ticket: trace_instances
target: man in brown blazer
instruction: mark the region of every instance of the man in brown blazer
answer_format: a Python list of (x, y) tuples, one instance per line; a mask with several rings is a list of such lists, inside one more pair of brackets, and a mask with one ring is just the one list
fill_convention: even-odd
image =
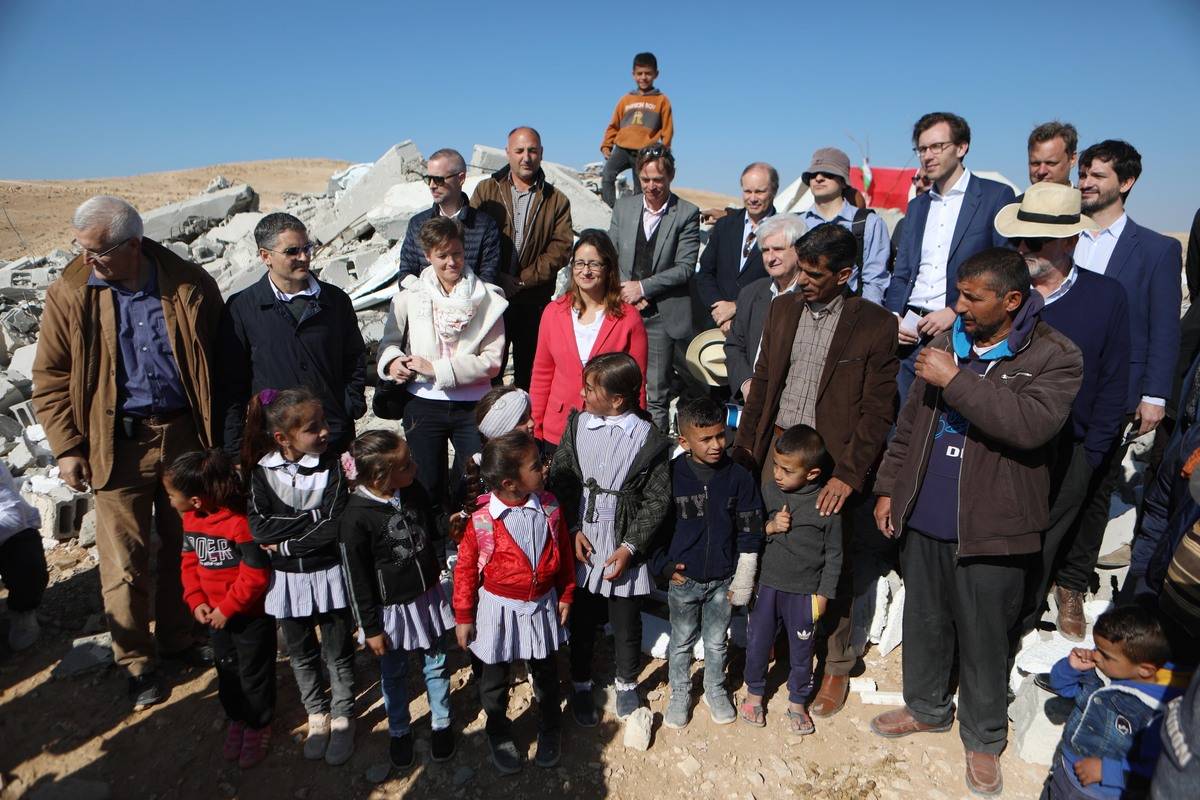
[(827, 642), (822, 684), (809, 711), (818, 716), (829, 716), (841, 709), (848, 693), (849, 673), (858, 658), (851, 646), (852, 571), (848, 565), (855, 549), (890, 550), (872, 524), (869, 503), (872, 470), (883, 452), (895, 415), (898, 370), (896, 318), (885, 308), (845, 292), (857, 258), (857, 244), (851, 231), (829, 222), (813, 229), (796, 244), (800, 265), (796, 291), (776, 297), (767, 313), (760, 351), (734, 446), (734, 455), (745, 460), (748, 455), (765, 474), (771, 469), (772, 441), (782, 430), (803, 422), (819, 431), (833, 462), (829, 480), (818, 495), (817, 506), (825, 514), (844, 513), (846, 540), (843, 578), (836, 597), (826, 611)]

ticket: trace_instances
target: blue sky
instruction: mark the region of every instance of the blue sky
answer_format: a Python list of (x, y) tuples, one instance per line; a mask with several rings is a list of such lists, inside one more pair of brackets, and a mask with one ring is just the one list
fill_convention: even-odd
[(548, 159), (578, 165), (597, 159), (600, 136), (618, 96), (629, 87), (632, 53), (649, 48), (660, 58), (660, 85), (676, 108), (679, 185), (736, 193), (739, 169), (750, 160), (770, 160), (788, 181), (803, 170), (813, 149), (835, 144), (860, 160), (849, 134), (868, 145), (874, 165), (910, 165), (910, 126), (924, 111), (949, 110), (966, 116), (974, 132), (968, 167), (999, 170), (1021, 185), (1026, 181), (1024, 138), (1034, 124), (1056, 117), (1076, 123), (1084, 145), (1106, 137), (1126, 138), (1143, 153), (1144, 174), (1130, 198), (1130, 215), (1159, 230), (1185, 230), (1199, 204), (1200, 4), (1192, 0), (966, 3), (845, 2), (840, 4), (664, 2), (652, 4), (542, 2), (506, 3), (231, 2), (0, 0), (0, 77), (4, 110), (0, 168), (2, 178), (75, 178), (122, 175), (234, 161), (287, 157), (327, 157), (371, 161), (395, 141), (411, 137), (426, 154), (448, 144), (466, 152), (474, 142), (502, 145), (505, 133), (519, 122), (542, 130)]

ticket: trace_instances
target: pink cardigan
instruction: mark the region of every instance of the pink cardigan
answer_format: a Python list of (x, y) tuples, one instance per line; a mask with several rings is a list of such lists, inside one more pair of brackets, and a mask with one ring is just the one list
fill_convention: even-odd
[[(552, 444), (559, 444), (570, 410), (582, 408), (582, 366), (573, 327), (573, 314), (569, 295), (564, 295), (548, 305), (542, 315), (531, 379), (530, 392), (536, 437)], [(645, 376), (647, 365), (647, 336), (639, 311), (631, 305), (623, 304), (624, 315), (618, 318), (606, 315), (588, 358), (610, 352), (625, 352), (633, 357), (642, 371), (643, 379), (639, 402), (645, 408)]]

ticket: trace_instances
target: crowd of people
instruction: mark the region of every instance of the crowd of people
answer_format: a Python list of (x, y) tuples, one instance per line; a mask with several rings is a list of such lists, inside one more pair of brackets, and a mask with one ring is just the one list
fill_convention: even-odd
[[(1002, 791), (1000, 756), (1008, 740), (1008, 676), (1017, 640), (1042, 622), (1051, 592), (1059, 634), (1084, 640), (1083, 598), (1094, 581), (1110, 501), (1129, 444), (1153, 432), (1142, 517), (1116, 607), (1094, 623), (1093, 641), (1035, 680), (1076, 703), (1045, 787), (1045, 797), (1130, 797), (1150, 786), (1162, 798), (1198, 782), (1197, 683), (1180, 700), (1200, 651), (1200, 501), (1197, 357), (1200, 317), (1180, 316), (1180, 244), (1135, 223), (1124, 209), (1141, 171), (1141, 155), (1127, 142), (1106, 139), (1079, 152), (1075, 128), (1059, 121), (1037, 126), (1028, 139), (1030, 188), (1021, 195), (966, 168), (972, 131), (955, 113), (927, 113), (914, 124), (915, 194), (894, 237), (850, 183), (849, 157), (835, 147), (817, 149), (803, 177), (814, 203), (804, 214), (777, 213), (778, 170), (756, 161), (741, 173), (744, 208), (703, 212), (674, 193), (673, 121), (652, 54), (640, 54), (602, 143), (611, 228), (572, 234), (569, 200), (545, 179), (541, 135), (524, 125), (508, 134), (506, 166), (465, 196), (466, 162), (454, 149), (437, 150), (426, 167), (433, 205), (410, 222), (374, 373), (347, 294), (311, 273), (314, 244), (301, 220), (283, 212), (265, 215), (254, 230), (263, 277), (224, 302), (207, 272), (144, 236), (138, 211), (119, 197), (94, 196), (71, 219), (78, 255), (48, 291), (34, 370), (34, 405), (65, 482), (95, 491), (102, 594), (116, 662), (127, 671), (135, 710), (163, 701), (162, 659), (215, 665), (227, 727), (223, 755), (248, 769), (268, 755), (275, 698), (276, 635), (281, 632), (308, 720), (303, 756), (341, 765), (354, 752), (356, 645), (378, 657), (394, 767), (415, 763), (408, 694), (409, 653), (419, 653), (430, 709), (433, 760), (454, 756), (447, 653), (452, 638), (469, 655), (494, 765), (504, 775), (523, 767), (506, 715), (511, 663), (526, 663), (539, 705), (536, 766), (553, 767), (562, 755), (559, 649), (569, 649), (568, 708), (579, 727), (598, 725), (596, 636), (611, 624), (616, 716), (626, 718), (643, 706), (641, 613), (655, 585), (666, 587), (671, 627), (665, 727), (684, 728), (692, 717), (692, 647), (703, 640), (703, 702), (714, 723), (767, 724), (770, 660), (788, 650), (786, 731), (803, 737), (844, 706), (858, 653), (851, 642), (852, 601), (873, 569), (898, 569), (905, 581), (902, 707), (876, 716), (870, 728), (883, 738), (946, 730), (958, 719), (968, 789), (985, 796)], [(45, 581), (36, 517), (0, 479), (0, 553), (16, 645), (36, 640), (35, 609)], [(725, 672), (730, 613), (748, 606), (744, 690), (731, 694)], [(724, 341), (723, 369), (688, 358), (697, 334)], [(372, 382), (376, 416), (401, 423), (355, 432)], [(1189, 246), (1188, 287), (1200, 285), (1200, 240)], [(637, 193), (616, 198), (615, 177), (632, 167)], [(701, 216), (716, 220), (701, 255)]]

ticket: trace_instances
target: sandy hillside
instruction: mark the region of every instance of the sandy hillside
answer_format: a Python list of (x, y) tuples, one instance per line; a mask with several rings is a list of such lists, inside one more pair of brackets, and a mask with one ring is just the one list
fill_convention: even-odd
[[(280, 159), (275, 160), (222, 164), (191, 169), (123, 177), (62, 181), (36, 181), (0, 180), (0, 206), (7, 215), (0, 213), (0, 259), (13, 259), (27, 255), (42, 255), (56, 247), (65, 247), (70, 240), (69, 219), (74, 208), (89, 196), (106, 193), (124, 197), (144, 211), (197, 194), (218, 174), (235, 183), (248, 183), (259, 193), (263, 210), (279, 207), (283, 192), (324, 192), (329, 176), (349, 163), (331, 159)], [(21, 234), (19, 239), (12, 226)]]

